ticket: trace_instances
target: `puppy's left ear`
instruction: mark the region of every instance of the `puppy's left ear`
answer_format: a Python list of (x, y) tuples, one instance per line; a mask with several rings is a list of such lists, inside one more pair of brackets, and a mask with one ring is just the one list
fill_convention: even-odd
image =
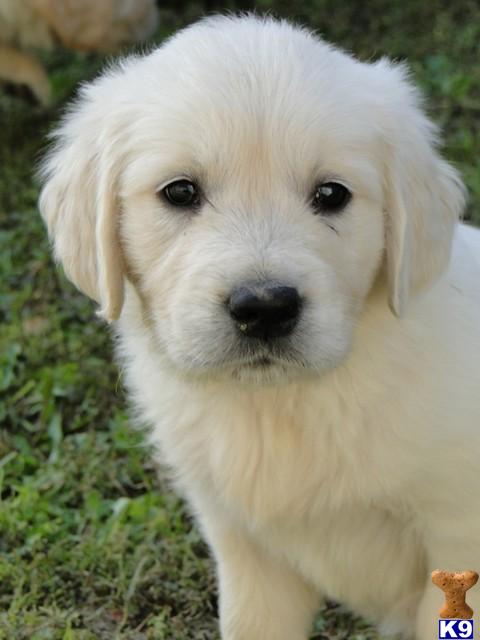
[(463, 210), (465, 199), (465, 190), (459, 175), (455, 169), (442, 158), (437, 150), (438, 140), (436, 127), (423, 113), (419, 95), (409, 79), (407, 69), (401, 65), (394, 65), (385, 59), (373, 65), (378, 73), (383, 87), (381, 95), (384, 108), (383, 131), (387, 150), (384, 171), (384, 183), (386, 223), (386, 252), (390, 307), (397, 316), (401, 315), (411, 294), (429, 286), (448, 267), (455, 224)]

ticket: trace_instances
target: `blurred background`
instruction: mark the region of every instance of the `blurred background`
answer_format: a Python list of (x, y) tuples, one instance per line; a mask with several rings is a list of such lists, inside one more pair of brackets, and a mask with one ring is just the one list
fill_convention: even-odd
[[(113, 55), (147, 49), (201, 16), (218, 11), (255, 10), (281, 16), (312, 27), (328, 39), (368, 61), (384, 55), (407, 61), (424, 92), (429, 113), (444, 128), (444, 153), (462, 172), (470, 194), (466, 220), (480, 226), (480, 6), (476, 0), (321, 0), (195, 1), (153, 0), (0, 0), (0, 639), (62, 640), (125, 639), (217, 640), (215, 583), (209, 554), (181, 501), (157, 478), (140, 434), (130, 427), (120, 376), (113, 364), (108, 330), (94, 316), (94, 305), (74, 290), (52, 263), (44, 229), (35, 207), (39, 189), (33, 175), (49, 131), (81, 83), (94, 77)], [(368, 622), (354, 618), (335, 603), (329, 603), (318, 617), (312, 637), (318, 640), (373, 640), (377, 638)]]

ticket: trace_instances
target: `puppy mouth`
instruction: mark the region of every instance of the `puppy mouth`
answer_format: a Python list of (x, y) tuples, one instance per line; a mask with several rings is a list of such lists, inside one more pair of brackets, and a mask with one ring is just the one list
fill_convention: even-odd
[(264, 342), (247, 345), (241, 345), (236, 353), (231, 353), (230, 358), (227, 356), (223, 364), (246, 370), (256, 370), (260, 371), (277, 367), (283, 368), (287, 367), (296, 366), (305, 367), (303, 359), (299, 353), (292, 349), (291, 345), (286, 345), (283, 340), (272, 340), (267, 344)]
[(258, 354), (228, 363), (231, 366), (245, 370), (255, 370), (260, 371), (270, 369), (277, 367), (283, 368), (295, 365), (298, 366), (302, 366), (302, 363), (294, 361), (290, 358), (283, 357), (276, 354)]
[(267, 356), (260, 356), (249, 362), (246, 362), (245, 365), (254, 368), (265, 368), (269, 366), (274, 364), (273, 359)]
[(218, 375), (224, 373), (229, 375), (232, 371), (261, 374), (269, 374), (276, 369), (279, 376), (282, 371), (291, 371), (308, 369), (309, 366), (299, 348), (284, 339), (272, 340), (267, 342), (253, 339), (248, 341), (235, 341), (229, 344), (224, 350), (221, 358), (212, 360), (209, 364), (208, 369), (215, 370)]
[(260, 356), (247, 357), (224, 362), (223, 365), (228, 368), (232, 367), (236, 369), (251, 370), (257, 370), (266, 369), (280, 363), (278, 359), (265, 355), (258, 355)]
[(307, 364), (299, 360), (281, 356), (276, 354), (271, 355), (259, 354), (256, 356), (252, 356), (238, 360), (225, 368), (225, 370), (222, 366), (223, 372), (219, 371), (220, 375), (226, 375), (234, 380), (238, 382), (253, 383), (257, 385), (262, 384), (279, 384), (285, 382), (290, 382), (298, 379), (303, 378), (313, 372)]

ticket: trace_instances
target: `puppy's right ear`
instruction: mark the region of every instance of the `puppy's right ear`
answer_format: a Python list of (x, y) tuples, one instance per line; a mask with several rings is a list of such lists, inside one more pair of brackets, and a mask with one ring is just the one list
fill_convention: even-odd
[(54, 245), (55, 256), (62, 264), (68, 278), (82, 291), (101, 305), (101, 314), (108, 322), (117, 319), (123, 305), (124, 271), (117, 230), (119, 209), (116, 193), (119, 173), (121, 169), (121, 155), (117, 147), (119, 122), (109, 105), (112, 93), (110, 85), (115, 78), (107, 76), (83, 88), (78, 101), (65, 117), (63, 123), (54, 133), (55, 145), (41, 167), (40, 174), (44, 182), (39, 203), (40, 211)]

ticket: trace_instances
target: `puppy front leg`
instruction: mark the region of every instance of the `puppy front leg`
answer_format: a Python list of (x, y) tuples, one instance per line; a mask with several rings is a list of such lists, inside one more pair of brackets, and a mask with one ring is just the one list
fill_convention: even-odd
[(207, 533), (217, 561), (220, 598), (220, 623), (222, 640), (307, 640), (314, 615), (320, 604), (320, 597), (294, 570), (285, 563), (271, 556), (244, 533), (232, 527), (209, 523)]

